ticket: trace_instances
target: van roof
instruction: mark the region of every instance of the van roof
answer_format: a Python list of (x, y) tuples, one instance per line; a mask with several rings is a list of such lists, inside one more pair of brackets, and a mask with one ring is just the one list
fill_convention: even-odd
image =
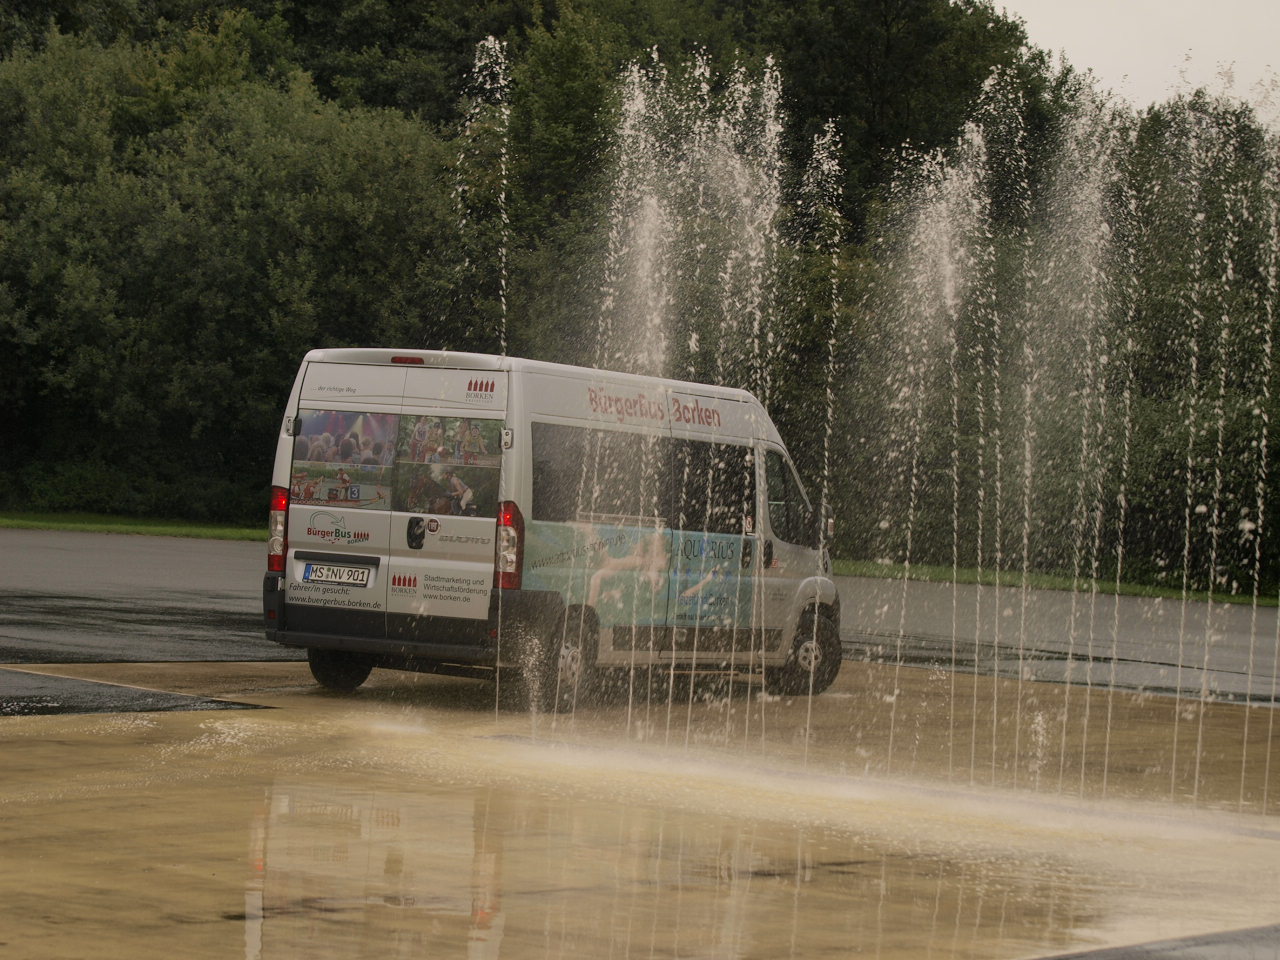
[(412, 363), (451, 369), (501, 370), (538, 373), (577, 379), (598, 381), (603, 378), (615, 383), (661, 384), (674, 389), (757, 404), (758, 400), (747, 390), (668, 378), (654, 377), (515, 357), (453, 351), (376, 348), (333, 348), (310, 350), (305, 357), (305, 362), (319, 362), (382, 365), (403, 364), (408, 357)]

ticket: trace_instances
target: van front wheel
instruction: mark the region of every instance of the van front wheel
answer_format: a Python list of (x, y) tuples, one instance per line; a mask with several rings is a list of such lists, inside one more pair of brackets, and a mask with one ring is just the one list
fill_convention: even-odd
[(839, 672), (842, 656), (842, 648), (836, 626), (830, 618), (821, 612), (809, 610), (801, 617), (793, 645), (787, 660), (780, 668), (767, 669), (765, 681), (768, 693), (788, 696), (817, 695), (829, 688)]
[(358, 688), (369, 676), (373, 667), (372, 659), (366, 655), (344, 651), (310, 648), (308, 652), (308, 662), (314, 678), (325, 688), (338, 692), (349, 693)]

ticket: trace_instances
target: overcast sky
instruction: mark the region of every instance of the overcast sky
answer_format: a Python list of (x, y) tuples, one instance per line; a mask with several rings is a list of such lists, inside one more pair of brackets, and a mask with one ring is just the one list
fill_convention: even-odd
[[(1280, 0), (994, 0), (994, 6), (1024, 20), (1031, 43), (1047, 51), (1064, 53), (1069, 62), (1078, 69), (1091, 68), (1102, 84), (1140, 108), (1201, 85), (1215, 92), (1227, 92), (1256, 103), (1268, 97), (1257, 90), (1258, 83), (1269, 83), (1272, 90), (1264, 113), (1275, 116), (1276, 74), (1280, 72)], [(1235, 80), (1228, 91), (1222, 79), (1224, 68), (1233, 70)]]

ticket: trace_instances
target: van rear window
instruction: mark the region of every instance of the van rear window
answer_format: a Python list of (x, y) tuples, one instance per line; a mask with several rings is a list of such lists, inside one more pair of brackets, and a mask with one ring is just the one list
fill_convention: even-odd
[(294, 443), (294, 455), (291, 476), (291, 498), (294, 503), (387, 510), (391, 505), (393, 458), (399, 418), (393, 414), (304, 409), (300, 411), (300, 423)]
[(499, 470), (501, 462), (501, 420), (405, 414), (401, 417), (395, 450), (394, 509), (398, 511), (443, 515), (496, 517), (499, 492)]
[(293, 503), (433, 514), (496, 517), (498, 503), (502, 421), (493, 419), (405, 415), (366, 412), (301, 409), (298, 435), (295, 439), (290, 495)]

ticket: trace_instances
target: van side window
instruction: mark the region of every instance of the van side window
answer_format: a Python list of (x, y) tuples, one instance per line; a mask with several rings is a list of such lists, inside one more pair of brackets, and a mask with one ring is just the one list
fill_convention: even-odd
[(585, 456), (585, 431), (553, 424), (532, 422), (532, 519), (556, 522), (569, 522), (576, 519), (579, 495), (583, 480), (582, 464)]
[(755, 469), (752, 447), (720, 444), (677, 437), (674, 442), (672, 487), (673, 500), (672, 525), (678, 529), (740, 535), (754, 528), (755, 498)]
[(584, 428), (534, 421), (532, 427), (533, 487), (531, 519), (558, 522), (589, 520), (593, 522), (636, 522), (665, 525), (670, 505), (667, 489), (670, 455), (667, 438), (647, 434)]
[(751, 447), (637, 433), (532, 422), (532, 519), (546, 521), (638, 522), (722, 534), (743, 534), (754, 528), (756, 485), (754, 452)]
[(813, 539), (810, 528), (811, 510), (793, 468), (776, 450), (767, 450), (766, 455), (766, 478), (770, 524), (773, 535), (785, 541), (799, 545), (810, 545)]

